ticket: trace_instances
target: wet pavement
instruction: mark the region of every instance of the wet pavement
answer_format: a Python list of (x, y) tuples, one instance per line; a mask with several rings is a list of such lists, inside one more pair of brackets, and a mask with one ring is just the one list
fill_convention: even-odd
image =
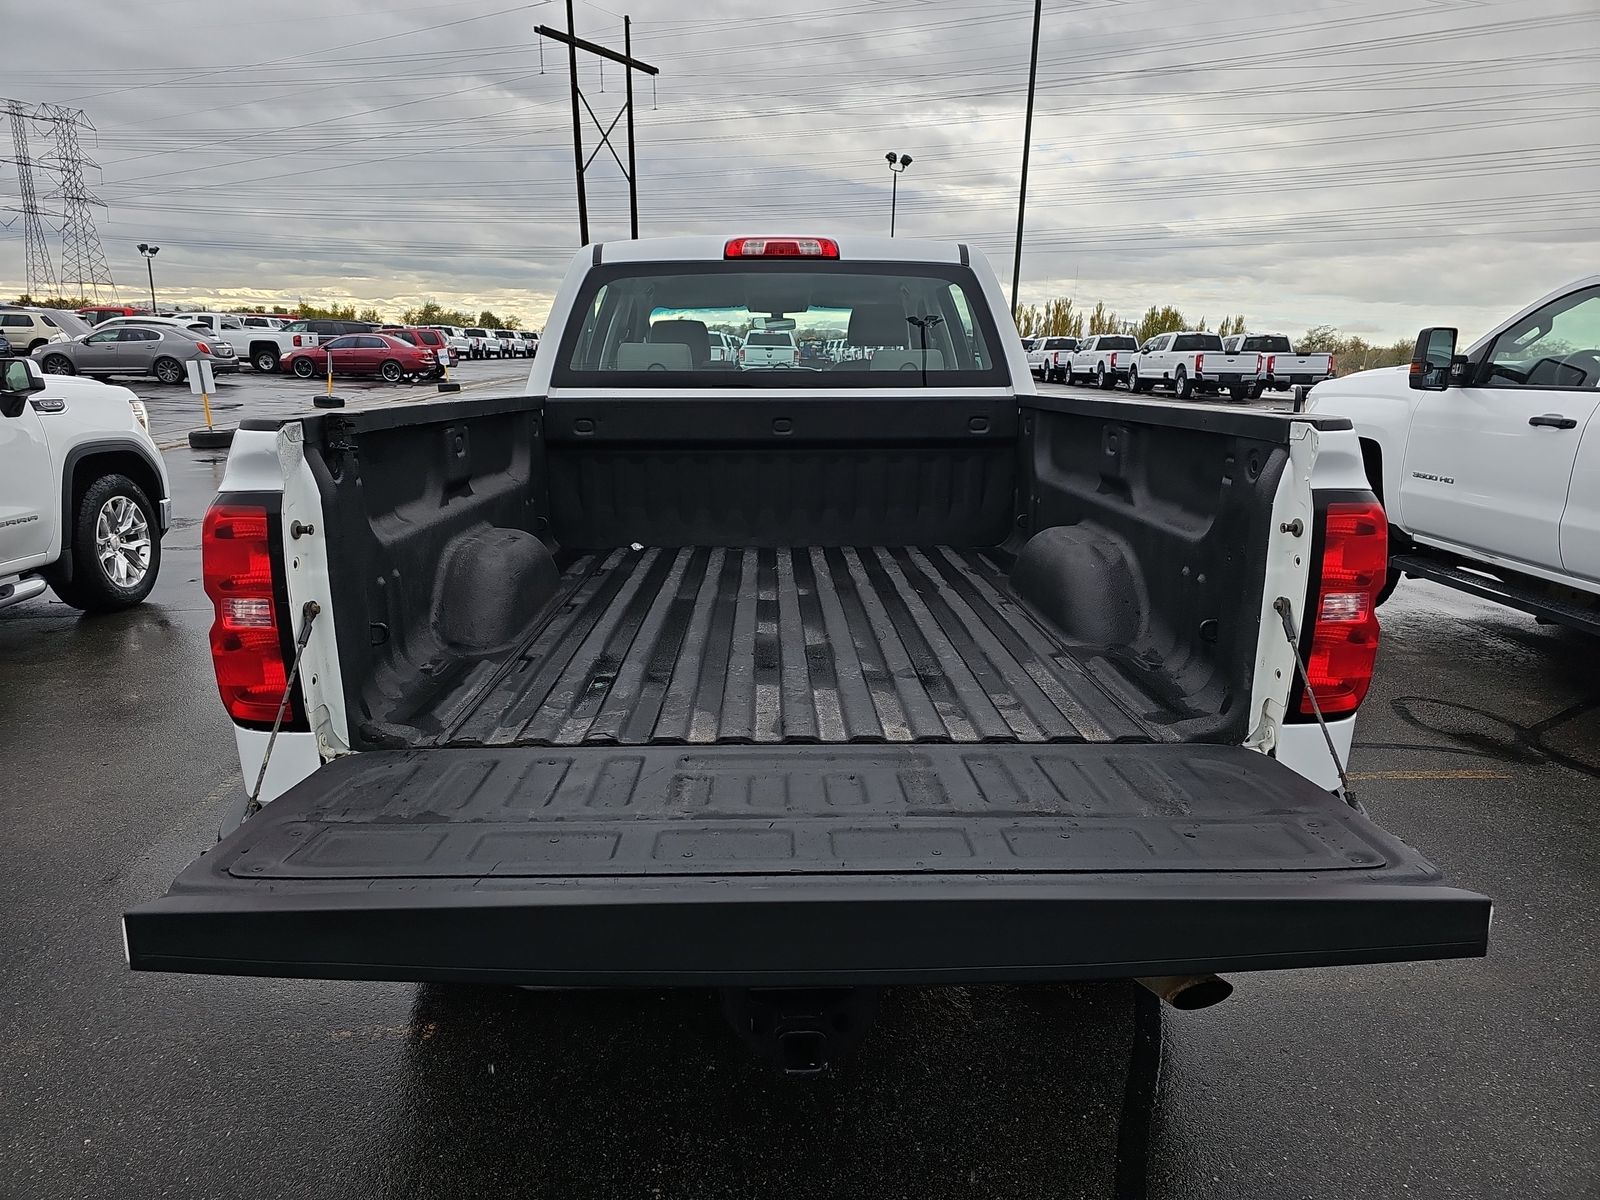
[[(1210, 1011), (1160, 1014), (1159, 1055), (1149, 1007), (1124, 985), (891, 991), (869, 1039), (833, 1078), (805, 1084), (775, 1078), (750, 1058), (707, 993), (560, 993), (129, 974), (117, 917), (155, 895), (210, 841), (238, 766), (210, 673), (198, 550), (199, 519), (222, 473), (223, 454), (169, 449), (178, 513), (155, 594), (138, 611), (88, 620), (50, 599), (0, 611), (0, 945), (0, 1197), (348, 1197), (522, 1194), (567, 1197), (1184, 1197), (1593, 1197), (1600, 1172), (1600, 1021), (1594, 1016), (1600, 915), (1600, 655), (1592, 642), (1429, 584), (1405, 582), (1384, 612), (1385, 644), (1353, 762), (1357, 789), (1380, 823), (1429, 853), (1455, 883), (1493, 895), (1497, 913), (1487, 960), (1235, 976), (1235, 997)], [(304, 384), (239, 376), (235, 418), (307, 408)], [(182, 442), (192, 398), (173, 389), (150, 404), (166, 443)], [(482, 363), (462, 372), (480, 394), (518, 390), (527, 365)], [(336, 389), (371, 404), (411, 402), (403, 391), (340, 384)]]

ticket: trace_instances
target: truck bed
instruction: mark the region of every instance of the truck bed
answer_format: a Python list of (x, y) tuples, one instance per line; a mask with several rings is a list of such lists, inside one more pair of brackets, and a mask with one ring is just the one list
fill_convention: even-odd
[(430, 744), (506, 745), (932, 742), (1099, 742), (1175, 740), (1156, 719), (1163, 707), (1117, 672), (1094, 648), (1068, 645), (1011, 594), (1001, 562), (982, 552), (945, 547), (703, 548), (623, 549), (580, 555), (565, 567), (560, 588), (533, 634), (508, 658), (484, 663), (430, 707), (441, 723)]

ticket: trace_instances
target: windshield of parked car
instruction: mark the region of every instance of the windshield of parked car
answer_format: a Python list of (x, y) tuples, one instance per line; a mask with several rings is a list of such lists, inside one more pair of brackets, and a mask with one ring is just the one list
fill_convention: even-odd
[[(897, 387), (1003, 385), (1011, 381), (991, 349), (1000, 343), (972, 271), (958, 265), (773, 260), (621, 264), (592, 271), (576, 303), (577, 316), (564, 335), (552, 381), (559, 385), (771, 387)], [(807, 348), (810, 353), (714, 358), (710, 350), (716, 334), (730, 334), (748, 347)]]

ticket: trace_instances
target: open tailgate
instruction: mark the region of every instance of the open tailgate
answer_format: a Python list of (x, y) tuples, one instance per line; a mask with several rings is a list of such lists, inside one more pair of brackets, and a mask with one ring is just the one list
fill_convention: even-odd
[(337, 759), (265, 808), (182, 873), (166, 896), (125, 914), (129, 961), (133, 969), (339, 979), (470, 980), (552, 985), (802, 985), (1112, 978), (1475, 956), (1485, 954), (1491, 902), (1447, 885), (1419, 854), (1279, 763), (1237, 747), (1126, 745), (861, 745), (844, 747), (465, 748), (367, 753)]

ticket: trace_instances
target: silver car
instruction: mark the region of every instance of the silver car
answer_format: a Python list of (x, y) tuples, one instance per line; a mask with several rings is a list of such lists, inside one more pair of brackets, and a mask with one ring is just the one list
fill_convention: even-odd
[(180, 384), (186, 381), (187, 361), (209, 359), (216, 374), (238, 371), (239, 365), (233, 346), (212, 337), (172, 325), (118, 324), (109, 328), (101, 328), (71, 340), (42, 346), (33, 355), (45, 373), (104, 377), (137, 375), (154, 377), (164, 384)]

